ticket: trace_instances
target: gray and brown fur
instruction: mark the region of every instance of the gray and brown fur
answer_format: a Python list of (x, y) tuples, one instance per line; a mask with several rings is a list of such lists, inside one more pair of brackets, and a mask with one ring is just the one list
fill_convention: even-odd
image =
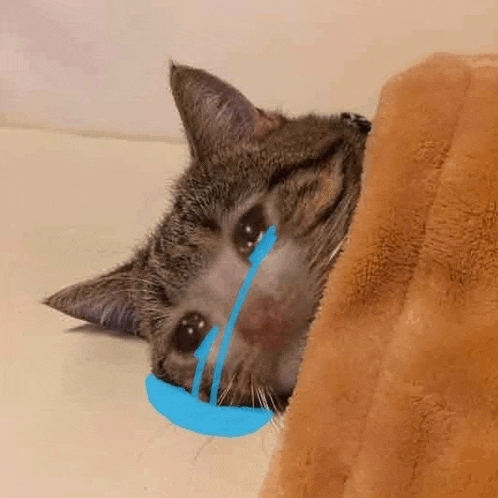
[[(266, 222), (277, 226), (278, 240), (274, 249), (264, 262), (253, 284), (235, 331), (223, 373), (219, 403), (255, 406), (268, 405), (277, 411), (283, 410), (295, 383), (308, 329), (317, 309), (328, 273), (332, 269), (348, 230), (360, 191), (364, 145), (369, 128), (369, 122), (351, 114), (327, 117), (312, 115), (294, 118), (256, 108), (235, 88), (202, 70), (172, 64), (170, 71), (171, 89), (187, 135), (192, 158), (191, 163), (175, 185), (172, 204), (155, 230), (131, 259), (108, 274), (66, 288), (46, 299), (46, 304), (71, 316), (141, 336), (150, 342), (153, 373), (168, 382), (190, 389), (196, 362), (195, 357), (175, 350), (173, 336), (179, 321), (186, 312), (195, 311), (206, 317), (210, 324), (225, 324), (248, 265), (234, 247), (233, 230), (240, 217), (255, 205), (259, 205)], [(277, 350), (268, 347), (271, 330), (255, 331), (254, 323), (278, 324), (278, 337), (284, 345)], [(209, 359), (201, 390), (203, 399), (208, 399), (217, 343)]]

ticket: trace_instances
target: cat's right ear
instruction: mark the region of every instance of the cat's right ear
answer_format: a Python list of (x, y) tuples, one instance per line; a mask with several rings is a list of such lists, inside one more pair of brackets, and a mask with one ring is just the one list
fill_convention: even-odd
[(137, 279), (133, 271), (133, 263), (127, 263), (104, 275), (66, 287), (43, 301), (43, 303), (59, 311), (76, 318), (98, 324), (105, 328), (132, 334), (138, 334), (135, 318), (135, 312), (131, 296), (134, 283)]
[(203, 70), (170, 63), (170, 82), (172, 93), (186, 132), (192, 155), (195, 159), (202, 159), (209, 156), (221, 147), (227, 146), (243, 140), (247, 141), (264, 135), (281, 124), (283, 117), (277, 113), (267, 112), (255, 107), (244, 95), (231, 85)]

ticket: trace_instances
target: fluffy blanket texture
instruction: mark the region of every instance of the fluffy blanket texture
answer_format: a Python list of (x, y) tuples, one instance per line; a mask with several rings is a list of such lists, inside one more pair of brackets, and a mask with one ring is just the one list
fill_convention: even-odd
[(367, 148), (364, 187), (346, 250), (332, 273), (319, 315), (313, 326), (295, 395), (291, 401), (280, 446), (274, 455), (260, 497), (378, 498), (385, 497), (498, 497), (498, 55), (460, 56), (437, 54), (391, 79), (384, 87)]

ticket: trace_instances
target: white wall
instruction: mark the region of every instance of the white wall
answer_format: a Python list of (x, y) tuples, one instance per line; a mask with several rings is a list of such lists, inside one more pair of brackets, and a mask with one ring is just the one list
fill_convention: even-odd
[(345, 108), (371, 115), (375, 108), (380, 87), (388, 76), (433, 51), (479, 52), (498, 51), (498, 8), (495, 0), (409, 0), (280, 0), (183, 0), (2, 0), (0, 8), (0, 123), (35, 123), (54, 127), (179, 137), (180, 126), (167, 86), (167, 62), (169, 58), (206, 68), (231, 81), (260, 106), (283, 109), (291, 114), (312, 111), (327, 113)]

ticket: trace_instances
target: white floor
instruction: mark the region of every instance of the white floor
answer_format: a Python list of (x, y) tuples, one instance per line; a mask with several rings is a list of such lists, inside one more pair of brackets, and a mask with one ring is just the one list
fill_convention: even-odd
[(147, 403), (143, 382), (149, 369), (147, 345), (140, 340), (121, 338), (62, 315), (40, 304), (41, 299), (64, 286), (97, 274), (121, 262), (154, 224), (163, 211), (167, 198), (167, 186), (187, 163), (186, 145), (91, 138), (42, 131), (0, 129), (0, 268), (4, 283), (0, 287), (0, 495), (11, 498), (190, 497), (257, 497), (278, 433), (271, 426), (252, 436), (234, 440), (206, 438), (173, 427)]

